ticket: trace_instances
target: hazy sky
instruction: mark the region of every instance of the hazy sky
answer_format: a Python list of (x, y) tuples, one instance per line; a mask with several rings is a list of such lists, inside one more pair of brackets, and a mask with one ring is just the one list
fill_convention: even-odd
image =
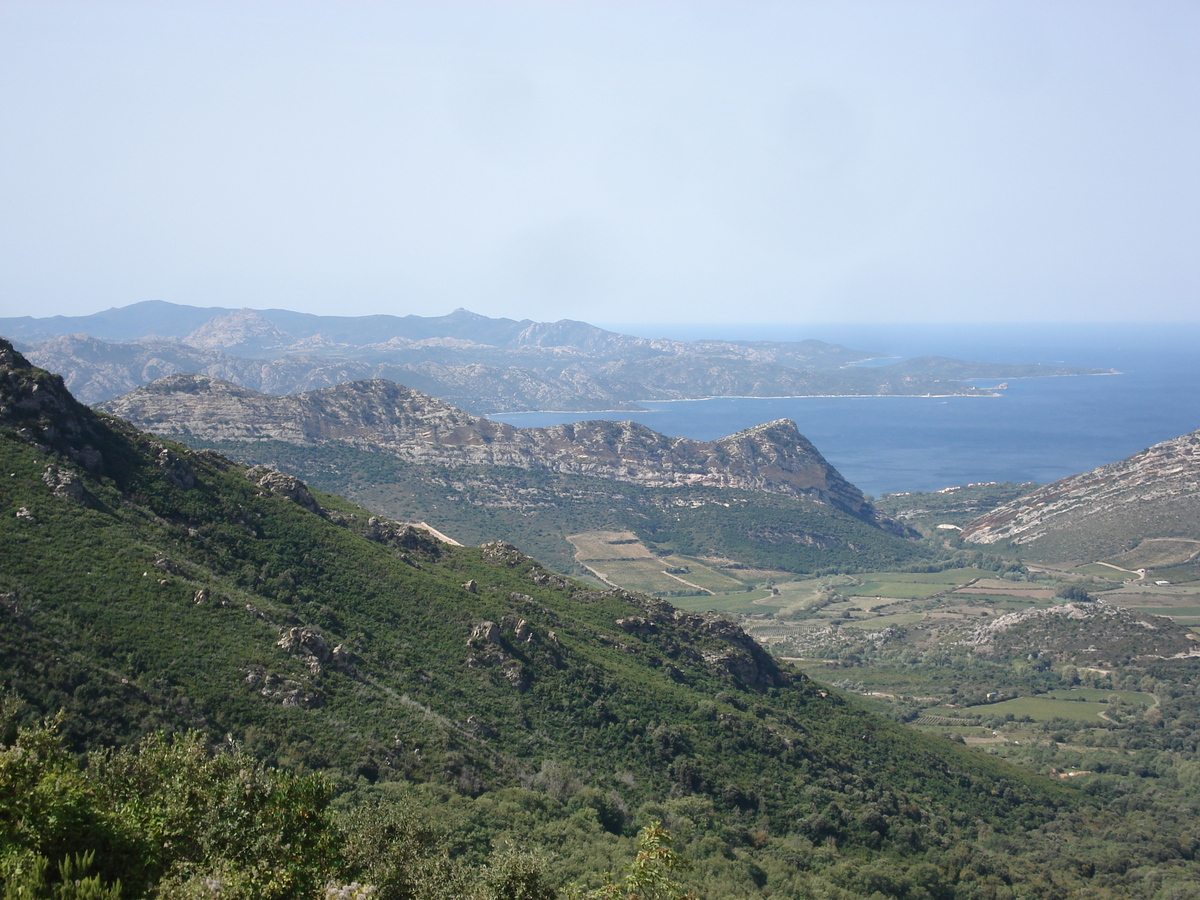
[(82, 314), (151, 298), (197, 305), (276, 307), (345, 314), (443, 314), (460, 305), (487, 315), (622, 323), (686, 319), (698, 322), (1200, 320), (1200, 2), (1050, 2), (618, 2), (253, 2), (72, 2), (0, 0), (0, 315)]

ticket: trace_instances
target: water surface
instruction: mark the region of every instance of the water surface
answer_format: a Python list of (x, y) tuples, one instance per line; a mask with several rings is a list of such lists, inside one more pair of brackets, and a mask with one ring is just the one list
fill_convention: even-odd
[(1200, 428), (1200, 325), (1144, 326), (829, 326), (726, 329), (628, 326), (613, 329), (655, 337), (798, 340), (810, 337), (903, 358), (925, 354), (1014, 363), (1036, 362), (1119, 369), (1120, 375), (1007, 380), (1009, 387), (1000, 397), (719, 399), (644, 403), (646, 412), (567, 414), (531, 413), (492, 416), (521, 427), (600, 418), (632, 419), (667, 434), (709, 441), (773, 419), (791, 418), (834, 466), (861, 489), (875, 495), (989, 481), (1048, 482), (1124, 458), (1156, 442)]

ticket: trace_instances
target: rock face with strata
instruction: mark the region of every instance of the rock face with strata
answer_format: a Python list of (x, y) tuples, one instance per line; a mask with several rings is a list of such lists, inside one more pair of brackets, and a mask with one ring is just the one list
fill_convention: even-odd
[(1156, 538), (1200, 539), (1200, 430), (1159, 443), (1126, 459), (1039, 488), (969, 523), (960, 534), (965, 542), (979, 544), (1006, 542), (1026, 548), (1031, 558), (1061, 561), (1098, 559), (1129, 549), (1141, 540)]
[(422, 393), (385, 380), (366, 380), (284, 397), (267, 396), (217, 379), (196, 375), (174, 375), (158, 380), (102, 406), (146, 430), (214, 441), (274, 440), (309, 446), (333, 440), (364, 450), (387, 453), (413, 463), (451, 467), (502, 466), (560, 474), (592, 476), (650, 487), (704, 486), (796, 495), (824, 503), (897, 531), (903, 530), (876, 512), (859, 490), (845, 480), (788, 419), (766, 423), (713, 442), (666, 436), (634, 422), (593, 421), (539, 428), (521, 428), (476, 417)]

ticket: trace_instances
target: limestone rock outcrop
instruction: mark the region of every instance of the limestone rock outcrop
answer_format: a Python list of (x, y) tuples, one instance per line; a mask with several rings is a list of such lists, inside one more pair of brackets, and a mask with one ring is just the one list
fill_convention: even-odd
[(1005, 541), (1026, 547), (1038, 558), (1095, 560), (1128, 549), (1139, 541), (1150, 538), (1174, 538), (1200, 541), (1200, 430), (1156, 444), (1121, 461), (1045, 485), (970, 522), (959, 535), (966, 543), (989, 544)]
[(83, 502), (84, 490), (83, 484), (76, 473), (52, 465), (47, 467), (42, 477), (43, 482), (49, 487), (55, 496), (79, 502)]
[(281, 496), (314, 513), (320, 513), (320, 507), (304, 482), (295, 476), (280, 472), (265, 465), (258, 465), (246, 470), (245, 477), (266, 490)]
[(670, 437), (633, 422), (593, 421), (539, 428), (521, 428), (476, 417), (422, 393), (385, 380), (358, 381), (283, 397), (269, 396), (208, 376), (173, 374), (103, 405), (105, 409), (149, 430), (209, 440), (276, 440), (305, 446), (334, 441), (375, 452), (384, 452), (410, 462), (451, 467), (503, 466), (561, 474), (593, 476), (650, 487), (705, 486), (797, 495), (831, 505), (901, 534), (905, 529), (876, 512), (859, 490), (844, 479), (788, 419), (773, 421), (712, 442)]
[(349, 673), (353, 673), (353, 655), (349, 649), (341, 644), (331, 647), (321, 631), (313, 626), (306, 625), (281, 628), (281, 636), (276, 645), (285, 652), (300, 659), (306, 664), (313, 675), (319, 674), (327, 667)]

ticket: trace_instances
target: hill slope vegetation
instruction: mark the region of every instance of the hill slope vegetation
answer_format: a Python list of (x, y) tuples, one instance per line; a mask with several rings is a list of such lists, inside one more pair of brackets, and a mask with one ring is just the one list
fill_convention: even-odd
[[(946, 850), (983, 823), (1005, 832), (1033, 827), (1053, 816), (1060, 790), (1015, 769), (869, 714), (774, 661), (731, 622), (617, 591), (601, 591), (553, 574), (508, 544), (455, 548), (309, 489), (296, 478), (157, 439), (76, 403), (57, 377), (30, 366), (7, 345), (0, 345), (0, 555), (3, 678), (36, 715), (65, 709), (64, 737), (76, 749), (124, 745), (153, 730), (192, 727), (234, 740), (271, 764), (321, 772), (351, 794), (377, 784), (445, 785), (459, 796), (481, 798), (506, 790), (547, 792), (536, 815), (515, 807), (513, 817), (570, 816), (573, 808), (604, 833), (627, 836), (640, 810), (691, 810), (693, 826), (713, 837), (732, 827), (711, 864), (742, 891), (799, 883), (834, 860), (786, 849), (825, 843), (887, 854), (898, 878), (935, 848)], [(920, 877), (953, 893), (952, 884), (974, 879), (949, 863)]]

